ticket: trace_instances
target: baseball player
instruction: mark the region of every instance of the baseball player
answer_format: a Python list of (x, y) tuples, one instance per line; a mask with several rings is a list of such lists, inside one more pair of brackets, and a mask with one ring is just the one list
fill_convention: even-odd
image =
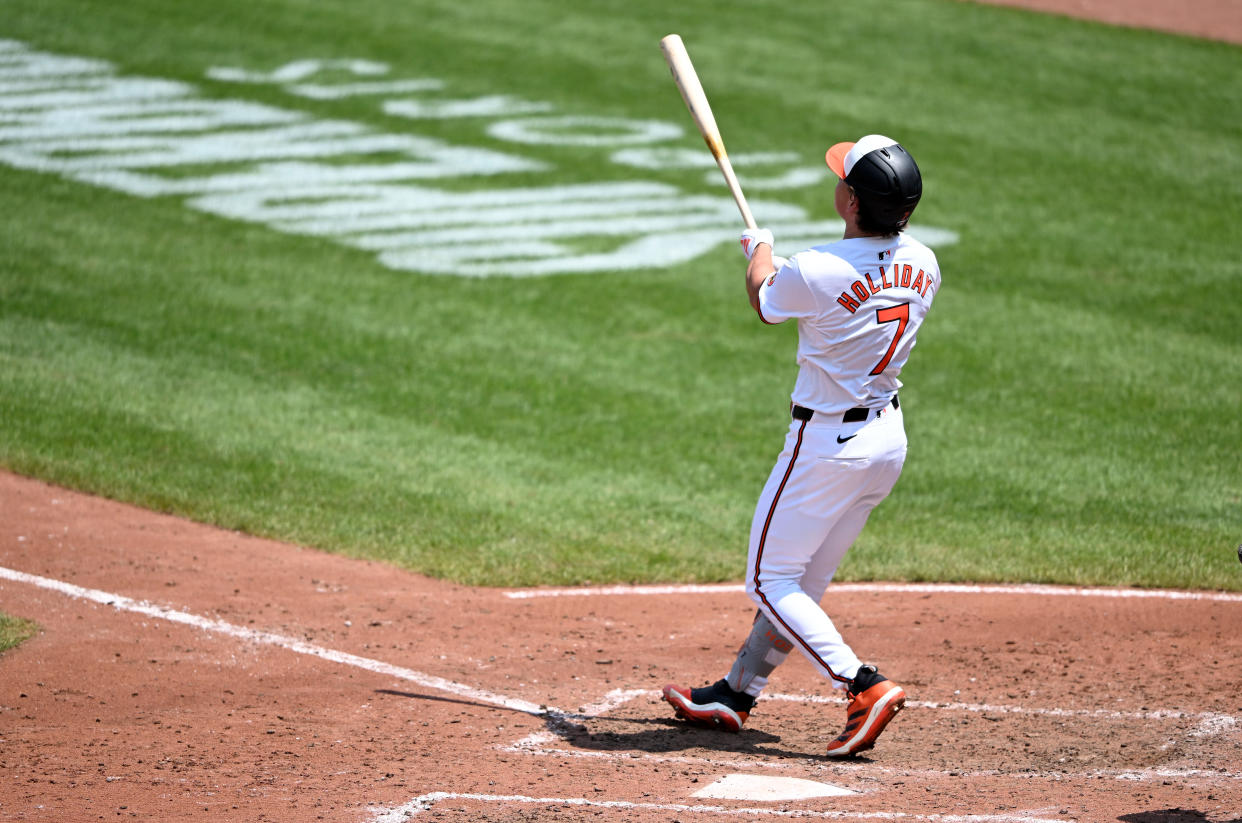
[(699, 689), (667, 685), (662, 692), (679, 717), (697, 725), (739, 731), (772, 672), (795, 647), (848, 698), (846, 729), (827, 746), (828, 756), (845, 757), (869, 749), (907, 700), (904, 690), (858, 658), (819, 604), (828, 584), (873, 509), (890, 493), (901, 471), (908, 446), (898, 396), (900, 374), (940, 284), (940, 270), (932, 250), (902, 232), (923, 191), (920, 170), (909, 153), (892, 139), (876, 134), (830, 147), (825, 160), (839, 179), (834, 194), (835, 208), (845, 224), (843, 240), (802, 251), (787, 260), (773, 256), (773, 234), (765, 229), (747, 229), (740, 240), (747, 259), (746, 282), (750, 302), (765, 324), (797, 319), (799, 371), (792, 394), (791, 420), (784, 446), (760, 496), (751, 526), (745, 588), (758, 607), (755, 621), (726, 678)]

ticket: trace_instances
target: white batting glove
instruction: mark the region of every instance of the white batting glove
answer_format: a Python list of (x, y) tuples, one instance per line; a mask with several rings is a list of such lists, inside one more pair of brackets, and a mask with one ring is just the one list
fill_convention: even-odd
[(748, 228), (742, 232), (740, 240), (742, 250), (748, 261), (752, 258), (759, 245), (765, 243), (772, 247), (774, 242), (772, 231), (765, 229), (754, 229)]

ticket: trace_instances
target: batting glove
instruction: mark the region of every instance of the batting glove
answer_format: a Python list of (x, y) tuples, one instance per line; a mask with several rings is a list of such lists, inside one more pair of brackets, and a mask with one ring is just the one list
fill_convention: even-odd
[(743, 252), (748, 261), (752, 258), (759, 245), (765, 243), (772, 247), (774, 242), (772, 231), (765, 229), (754, 229), (748, 228), (742, 233), (740, 241)]

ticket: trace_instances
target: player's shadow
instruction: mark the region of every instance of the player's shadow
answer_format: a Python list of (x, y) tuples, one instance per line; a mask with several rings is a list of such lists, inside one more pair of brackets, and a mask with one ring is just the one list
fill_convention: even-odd
[[(652, 754), (677, 754), (688, 750), (699, 749), (742, 755), (805, 759), (828, 756), (780, 748), (780, 736), (753, 729), (732, 733), (699, 728), (671, 718), (587, 717), (570, 713), (551, 713), (542, 715), (547, 729), (567, 745), (580, 750), (606, 752), (623, 752), (640, 751)], [(499, 706), (469, 699), (417, 693), (388, 689), (377, 689), (375, 693), (410, 699), (442, 702), (495, 710), (531, 714), (523, 709)]]
[(548, 717), (547, 727), (567, 745), (580, 750), (620, 753), (638, 751), (656, 755), (678, 755), (688, 750), (700, 749), (720, 753), (777, 758), (815, 759), (822, 756), (804, 751), (795, 751), (779, 746), (781, 737), (755, 729), (745, 729), (736, 733), (694, 727), (682, 721), (669, 718), (612, 718)]
[[(1116, 819), (1126, 823), (1209, 823), (1209, 818), (1205, 813), (1195, 810), (1177, 808), (1133, 813), (1120, 816)], [(1236, 818), (1230, 821), (1220, 821), (1220, 823), (1242, 823), (1242, 818)]]

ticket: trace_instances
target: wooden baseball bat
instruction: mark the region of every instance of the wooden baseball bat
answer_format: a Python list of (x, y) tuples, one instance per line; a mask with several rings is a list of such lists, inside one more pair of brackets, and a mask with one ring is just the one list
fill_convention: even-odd
[(747, 228), (756, 228), (756, 224), (746, 201), (727, 154), (717, 125), (708, 101), (681, 37), (676, 34), (669, 34), (661, 40), (660, 45), (685, 104), (724, 176), (727, 185), (738, 207)]

